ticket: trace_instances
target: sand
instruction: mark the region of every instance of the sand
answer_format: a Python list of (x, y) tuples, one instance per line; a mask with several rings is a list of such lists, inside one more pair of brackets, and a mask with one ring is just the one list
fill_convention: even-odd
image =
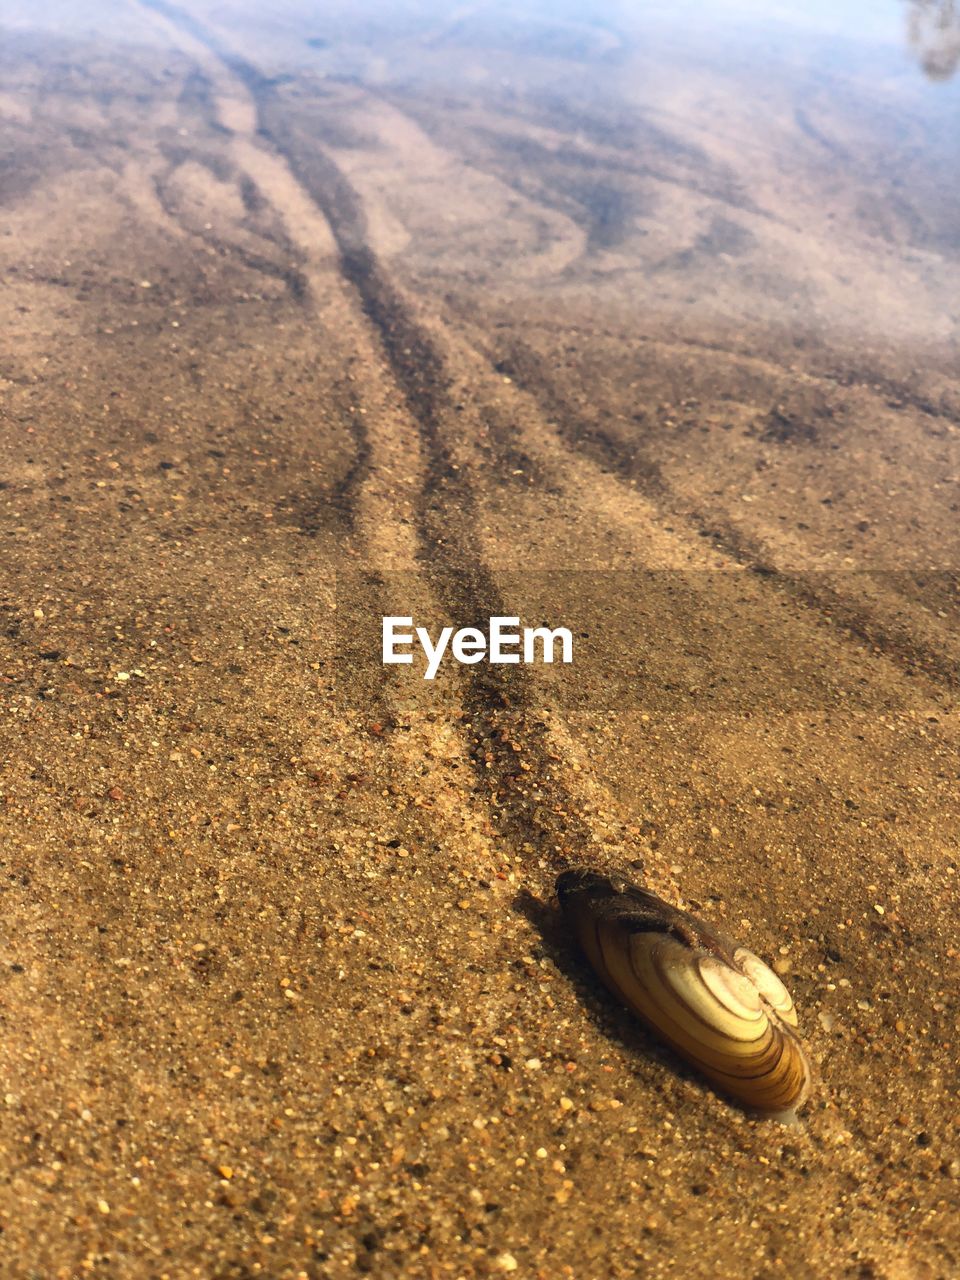
[[(0, 1273), (20, 1280), (408, 1277), (948, 1278), (960, 1274), (957, 882), (960, 430), (957, 82), (925, 79), (892, 5), (856, 36), (827, 12), (715, 15), (576, 6), (246, 6), (206, 1), (30, 5), (11, 0), (0, 40), (0, 396), (0, 854), (3, 864)], [(625, 873), (740, 939), (775, 965), (794, 993), (817, 1084), (795, 1128), (755, 1118), (724, 1101), (619, 1010), (579, 957), (552, 898), (557, 871), (576, 862)], [(382, 670), (366, 642), (385, 612), (456, 627), (515, 611), (578, 633), (574, 673), (448, 666), (428, 688), (405, 669)]]

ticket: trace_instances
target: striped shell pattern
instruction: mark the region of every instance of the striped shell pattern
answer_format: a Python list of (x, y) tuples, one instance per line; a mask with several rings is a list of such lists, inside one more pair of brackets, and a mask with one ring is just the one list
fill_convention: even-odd
[(810, 1089), (810, 1066), (797, 1032), (797, 1018), (792, 999), (780, 979), (753, 952), (729, 942), (700, 920), (618, 877), (607, 877), (589, 870), (569, 870), (558, 876), (557, 893), (564, 913), (590, 963), (612, 992), (678, 1053), (723, 1092), (748, 1107), (786, 1119), (806, 1100)]

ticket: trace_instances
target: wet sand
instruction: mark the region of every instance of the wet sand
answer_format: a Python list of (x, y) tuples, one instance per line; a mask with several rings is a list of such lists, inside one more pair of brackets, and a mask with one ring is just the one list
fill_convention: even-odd
[[(3, 864), (0, 1271), (12, 1277), (536, 1277), (953, 1277), (960, 1271), (957, 619), (960, 615), (960, 154), (957, 85), (905, 41), (906, 11), (892, 4), (857, 29), (820, 10), (702, 14), (573, 6), (282, 6), (256, 16), (233, 3), (13, 4), (0, 41), (0, 395), (0, 847)], [(713, 1093), (619, 1010), (589, 973), (558, 920), (552, 880), (571, 861), (628, 873), (774, 960), (794, 994), (818, 1080), (794, 1128), (747, 1116)], [(519, 595), (561, 622), (575, 595), (609, 602), (632, 644), (607, 644), (560, 695), (538, 671), (449, 670), (431, 689), (343, 657), (343, 637), (394, 609), (457, 626), (504, 611)]]

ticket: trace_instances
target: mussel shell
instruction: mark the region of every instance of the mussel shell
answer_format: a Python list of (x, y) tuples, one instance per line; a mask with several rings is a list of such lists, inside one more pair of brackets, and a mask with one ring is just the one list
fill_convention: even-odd
[(810, 1066), (796, 1031), (797, 1018), (791, 997), (778, 977), (754, 953), (729, 941), (701, 921), (627, 881), (586, 870), (570, 870), (559, 875), (556, 889), (564, 913), (591, 963), (608, 987), (671, 1047), (725, 1093), (760, 1111), (787, 1115), (805, 1102), (810, 1090)]

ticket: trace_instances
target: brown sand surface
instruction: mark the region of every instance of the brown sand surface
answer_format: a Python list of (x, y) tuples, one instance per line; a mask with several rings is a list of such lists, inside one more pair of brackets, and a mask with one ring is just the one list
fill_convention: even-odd
[[(841, 18), (826, 5), (428, 4), (7, 0), (0, 17), (0, 855), (2, 860), (0, 1274), (21, 1280), (465, 1277), (944, 1278), (960, 1276), (960, 1034), (958, 1030), (960, 535), (960, 94), (928, 5), (916, 4), (913, 53), (899, 4)], [(587, 970), (558, 919), (552, 880), (571, 861), (623, 871), (752, 945), (792, 986), (817, 1080), (796, 1127), (750, 1117), (712, 1092), (616, 1007)], [(449, 668), (433, 685), (349, 657), (349, 636), (394, 611), (437, 626), (507, 613), (519, 595), (554, 625), (591, 599), (594, 653), (560, 689), (536, 669)]]

